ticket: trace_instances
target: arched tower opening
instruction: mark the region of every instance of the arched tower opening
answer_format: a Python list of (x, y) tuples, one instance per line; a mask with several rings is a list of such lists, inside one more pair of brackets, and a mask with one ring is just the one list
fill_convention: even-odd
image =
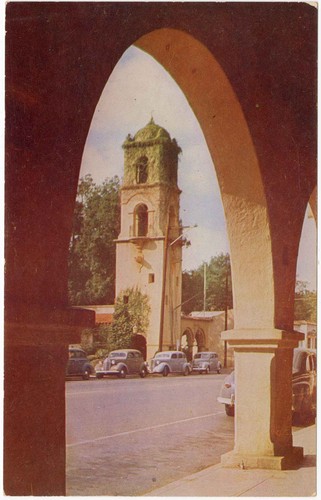
[(147, 182), (148, 178), (148, 159), (146, 156), (142, 156), (137, 160), (136, 167), (136, 183), (139, 184), (143, 184)]
[(143, 237), (147, 236), (148, 230), (148, 207), (144, 204), (140, 204), (135, 208), (134, 215), (134, 235), (140, 237), (138, 236), (143, 236)]

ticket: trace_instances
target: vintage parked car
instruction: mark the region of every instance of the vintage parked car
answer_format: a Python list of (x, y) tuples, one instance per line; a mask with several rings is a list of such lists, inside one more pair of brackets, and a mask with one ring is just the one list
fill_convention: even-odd
[(220, 361), (216, 352), (199, 352), (194, 355), (192, 366), (192, 371), (203, 373), (207, 374), (211, 372), (215, 372), (220, 373), (222, 366)]
[(170, 373), (181, 373), (185, 375), (189, 375), (192, 370), (191, 364), (187, 360), (185, 353), (178, 351), (165, 351), (157, 353), (151, 361), (151, 372), (154, 374), (161, 374), (166, 377)]
[(66, 377), (81, 377), (85, 380), (89, 379), (90, 375), (94, 375), (95, 371), (93, 367), (87, 357), (86, 353), (82, 349), (70, 347), (69, 350), (69, 358), (67, 363), (66, 372)]
[[(316, 364), (316, 355), (315, 351), (303, 348), (295, 348), (293, 354), (292, 377), (292, 413), (294, 421), (303, 422), (316, 415), (316, 383), (317, 379)], [(235, 398), (235, 381), (234, 371), (226, 377), (221, 388), (220, 396), (217, 398), (219, 402), (225, 405), (225, 411), (228, 416), (234, 416)]]
[(149, 373), (148, 365), (145, 361), (140, 351), (133, 349), (124, 349), (120, 350), (111, 351), (107, 357), (103, 360), (102, 367), (96, 367), (96, 378), (102, 378), (106, 375), (115, 375), (120, 378), (124, 378), (128, 375), (139, 374), (142, 379)]
[(234, 416), (235, 410), (234, 412), (235, 396), (235, 383), (234, 370), (231, 374), (227, 375), (224, 380), (220, 391), (220, 395), (217, 399), (219, 402), (225, 405), (225, 409), (226, 415), (230, 416)]
[(312, 350), (299, 348), (294, 349), (292, 371), (292, 407), (293, 419), (303, 423), (312, 417), (316, 417), (316, 389), (317, 377), (316, 356), (316, 352)]

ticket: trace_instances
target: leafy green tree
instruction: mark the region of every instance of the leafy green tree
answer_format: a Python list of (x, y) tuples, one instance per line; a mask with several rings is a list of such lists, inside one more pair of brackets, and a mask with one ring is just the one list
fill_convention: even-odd
[(193, 270), (191, 271), (184, 271), (182, 275), (182, 313), (188, 314), (192, 311), (203, 310), (203, 273), (200, 273), (199, 270)]
[[(226, 305), (229, 309), (233, 307), (232, 289), (231, 274), (230, 259), (228, 254), (220, 253), (219, 255), (212, 257), (210, 261), (207, 265), (206, 274), (206, 310), (218, 311), (225, 310)], [(204, 266), (202, 265), (195, 270), (183, 273), (182, 280), (182, 311), (187, 314), (194, 310), (203, 310), (204, 270)]]
[(232, 286), (232, 282), (230, 260), (229, 254), (221, 253), (215, 257), (212, 257), (208, 265), (207, 278), (207, 298), (206, 305), (209, 310), (220, 311), (225, 309), (226, 304), (229, 310), (233, 307)]
[(140, 291), (138, 287), (134, 287), (123, 290), (116, 299), (115, 308), (111, 330), (111, 341), (115, 349), (120, 348), (128, 348), (132, 347), (133, 336), (137, 333), (142, 334), (146, 333), (149, 323), (150, 307), (148, 297)]
[(72, 237), (71, 237), (69, 257), (69, 300), (72, 305), (113, 303), (114, 299), (116, 250), (114, 241), (118, 236), (120, 228), (120, 201), (119, 197), (120, 183), (118, 176), (106, 180), (100, 185), (96, 185), (89, 174), (80, 179), (74, 213)]
[(316, 292), (307, 289), (307, 282), (301, 281), (297, 281), (296, 286), (295, 299), (294, 312), (294, 316), (295, 320), (302, 320), (307, 321), (316, 322), (317, 318), (317, 299)]

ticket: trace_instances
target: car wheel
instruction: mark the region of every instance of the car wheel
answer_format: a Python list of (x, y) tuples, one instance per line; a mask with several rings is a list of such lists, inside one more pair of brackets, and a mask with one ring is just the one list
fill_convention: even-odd
[(103, 378), (103, 374), (96, 374), (96, 378), (98, 379), (102, 379)]
[(225, 404), (225, 411), (227, 416), (235, 417), (234, 416), (234, 405), (231, 405)]
[(125, 368), (122, 368), (118, 374), (118, 378), (126, 378), (127, 373)]
[(83, 380), (89, 380), (90, 374), (90, 370), (87, 368), (86, 368), (82, 376)]
[(187, 365), (184, 369), (184, 373), (183, 371), (184, 376), (190, 375), (189, 374), (190, 372), (188, 367)]
[(220, 374), (221, 372), (221, 365), (219, 364), (217, 368), (217, 374)]
[(165, 377), (167, 377), (169, 373), (169, 369), (166, 365), (163, 370), (162, 375)]
[(140, 373), (139, 374), (141, 378), (145, 378), (147, 376), (147, 372), (146, 369), (142, 369)]
[(299, 425), (304, 426), (313, 423), (313, 422), (315, 418), (315, 413), (312, 408), (312, 402), (310, 398), (307, 398), (302, 402), (300, 410), (294, 413), (292, 418), (294, 425)]

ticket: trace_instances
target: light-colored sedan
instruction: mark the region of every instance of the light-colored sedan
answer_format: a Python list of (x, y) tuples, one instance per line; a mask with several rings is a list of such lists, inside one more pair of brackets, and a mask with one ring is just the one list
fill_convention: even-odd
[(195, 372), (203, 373), (207, 374), (211, 372), (215, 372), (220, 373), (222, 366), (220, 361), (216, 352), (199, 352), (194, 355), (192, 366), (192, 371)]
[(228, 416), (234, 416), (235, 410), (234, 412), (235, 398), (235, 380), (234, 371), (226, 377), (221, 388), (220, 395), (217, 399), (219, 402), (225, 405), (225, 411)]
[(156, 354), (151, 361), (151, 373), (156, 374), (161, 374), (166, 377), (169, 373), (181, 373), (184, 375), (189, 375), (192, 370), (191, 364), (187, 360), (185, 353), (178, 351), (164, 351)]
[(107, 375), (115, 375), (120, 378), (124, 378), (128, 375), (139, 374), (142, 379), (149, 373), (147, 362), (146, 364), (140, 351), (133, 349), (124, 349), (120, 350), (111, 351), (108, 356), (103, 362), (101, 366), (96, 366), (96, 378), (102, 378)]

